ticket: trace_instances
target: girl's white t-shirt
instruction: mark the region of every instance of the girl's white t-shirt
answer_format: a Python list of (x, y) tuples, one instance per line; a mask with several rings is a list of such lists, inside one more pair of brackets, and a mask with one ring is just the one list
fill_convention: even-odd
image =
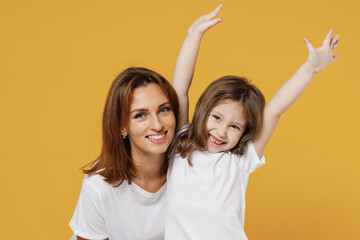
[(125, 180), (119, 187), (114, 187), (106, 182), (101, 175), (95, 174), (90, 176), (85, 176), (76, 209), (70, 222), (70, 226), (75, 235), (87, 239), (101, 239), (144, 240), (160, 240), (164, 238), (164, 229), (166, 213), (166, 183), (157, 193), (151, 193), (144, 190), (138, 186), (133, 182), (129, 185)]
[(167, 187), (168, 203), (167, 216), (165, 230), (165, 240), (182, 240), (186, 239), (197, 240), (210, 240), (214, 239), (239, 240), (247, 239), (244, 229), (245, 207), (245, 194), (250, 174), (266, 162), (264, 156), (259, 158), (251, 142), (249, 142), (246, 153), (242, 156), (238, 156), (227, 152), (216, 153), (202, 152), (195, 152), (192, 156), (192, 160), (193, 168), (189, 165), (187, 159), (181, 157), (178, 153), (170, 162), (167, 179)]

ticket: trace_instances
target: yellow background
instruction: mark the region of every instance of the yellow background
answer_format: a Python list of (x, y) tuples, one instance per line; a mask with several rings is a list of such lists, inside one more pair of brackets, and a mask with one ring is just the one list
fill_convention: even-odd
[[(219, 2), (212, 0), (203, 1), (185, 0), (180, 1), (158, 0), (151, 1), (109, 0), (75, 0), (50, 1), (2, 0), (0, 4), (0, 43), (1, 161), (1, 239), (68, 239), (72, 233), (68, 225), (76, 205), (83, 176), (79, 168), (97, 157), (101, 144), (101, 114), (109, 86), (116, 75), (128, 66), (144, 66), (159, 72), (170, 80), (179, 49), (193, 20), (215, 8)], [(327, 69), (318, 74), (304, 94), (283, 117), (266, 151), (267, 164), (251, 175), (247, 194), (246, 233), (250, 239), (360, 239), (360, 197), (359, 156), (360, 114), (359, 109), (360, 28), (359, 2), (355, 0), (249, 1), (225, 0), (220, 16), (225, 21), (209, 31), (203, 40), (191, 92), (191, 113), (196, 101), (201, 93), (210, 82), (223, 75), (234, 74), (248, 77), (261, 89), (268, 100), (306, 59), (307, 51), (301, 37), (307, 37), (318, 47), (330, 28), (341, 34), (340, 43), (336, 51), (341, 57)]]

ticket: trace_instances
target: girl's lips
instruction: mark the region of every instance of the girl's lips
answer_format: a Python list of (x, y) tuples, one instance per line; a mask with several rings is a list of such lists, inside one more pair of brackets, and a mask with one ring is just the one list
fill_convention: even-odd
[(167, 130), (166, 132), (162, 134), (150, 135), (146, 136), (146, 137), (150, 142), (157, 143), (161, 143), (165, 141), (167, 133)]
[(209, 134), (208, 140), (210, 144), (217, 146), (219, 146), (225, 144), (225, 142), (218, 139), (213, 136), (214, 135)]

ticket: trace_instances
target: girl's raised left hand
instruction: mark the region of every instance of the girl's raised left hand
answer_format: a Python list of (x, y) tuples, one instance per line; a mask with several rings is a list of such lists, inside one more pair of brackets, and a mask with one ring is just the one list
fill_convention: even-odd
[(322, 71), (325, 68), (338, 58), (339, 55), (337, 53), (334, 57), (334, 51), (337, 46), (340, 35), (339, 34), (335, 35), (336, 36), (332, 38), (333, 32), (332, 28), (328, 33), (323, 42), (322, 46), (318, 48), (314, 48), (312, 44), (309, 39), (303, 37), (303, 39), (309, 51), (307, 61), (313, 68), (315, 73)]

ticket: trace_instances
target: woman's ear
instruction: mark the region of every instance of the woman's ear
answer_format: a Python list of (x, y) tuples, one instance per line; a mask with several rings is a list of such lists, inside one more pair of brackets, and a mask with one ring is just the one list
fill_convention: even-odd
[(127, 136), (127, 132), (126, 128), (121, 128), (121, 135), (124, 140)]

